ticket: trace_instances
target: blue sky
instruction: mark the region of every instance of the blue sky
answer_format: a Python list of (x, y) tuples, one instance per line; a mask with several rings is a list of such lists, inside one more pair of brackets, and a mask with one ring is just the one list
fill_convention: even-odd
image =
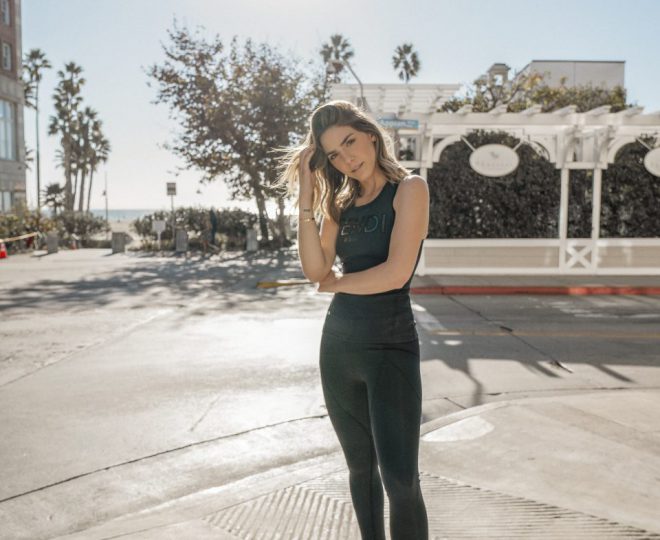
[[(504, 62), (517, 71), (533, 59), (586, 60), (624, 60), (628, 100), (644, 106), (646, 113), (660, 109), (660, 65), (657, 54), (660, 49), (660, 0), (425, 0), (413, 1), (305, 0), (22, 0), (23, 50), (42, 48), (55, 68), (46, 73), (41, 88), (42, 184), (61, 180), (62, 174), (53, 161), (57, 140), (46, 135), (57, 71), (69, 60), (82, 65), (87, 82), (83, 90), (84, 103), (98, 110), (113, 149), (108, 163), (96, 176), (91, 207), (103, 208), (102, 183), (107, 173), (110, 208), (169, 208), (164, 183), (176, 180), (178, 189), (176, 204), (254, 208), (254, 202), (231, 202), (221, 183), (199, 186), (200, 172), (189, 170), (175, 178), (174, 171), (182, 162), (161, 147), (177, 128), (164, 105), (152, 105), (156, 91), (148, 87), (144, 68), (163, 59), (161, 44), (175, 17), (188, 27), (205, 26), (208, 35), (219, 34), (227, 45), (233, 36), (267, 42), (302, 59), (312, 59), (332, 33), (341, 33), (349, 39), (355, 52), (353, 68), (364, 83), (397, 83), (390, 59), (397, 44), (412, 42), (421, 59), (421, 73), (412, 83), (470, 83), (495, 62)], [(34, 111), (25, 110), (26, 144), (34, 149)], [(28, 172), (28, 202), (33, 202), (36, 183), (33, 172)]]

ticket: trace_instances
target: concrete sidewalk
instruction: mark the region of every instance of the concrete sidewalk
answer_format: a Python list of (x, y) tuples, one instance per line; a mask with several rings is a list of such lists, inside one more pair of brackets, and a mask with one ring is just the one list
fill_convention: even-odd
[[(553, 539), (660, 538), (660, 391), (621, 389), (560, 396), (494, 402), (454, 413), (422, 425), (420, 452), (420, 474), (432, 539), (497, 538)], [(253, 539), (360, 539), (348, 489), (348, 474), (341, 452), (335, 452), (176, 500), (155, 508), (122, 517), (84, 531), (60, 538), (75, 539)], [(386, 498), (386, 520), (390, 517)]]
[(595, 294), (602, 295), (625, 294), (660, 295), (660, 275), (620, 276), (564, 275), (434, 275), (420, 276), (415, 275), (411, 283), (411, 294), (478, 295), (514, 294), (545, 295), (591, 295)]

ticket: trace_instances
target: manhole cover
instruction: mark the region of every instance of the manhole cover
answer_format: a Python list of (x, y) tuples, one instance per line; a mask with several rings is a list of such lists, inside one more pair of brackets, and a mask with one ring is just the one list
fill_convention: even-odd
[[(420, 478), (428, 515), (430, 538), (434, 540), (477, 539), (565, 539), (578, 540), (633, 539), (660, 540), (660, 535), (593, 516), (526, 499), (483, 489), (422, 472)], [(279, 490), (205, 516), (205, 521), (242, 540), (361, 540), (350, 497), (347, 471), (341, 471)], [(385, 516), (386, 530), (389, 520), (389, 504), (385, 496)]]

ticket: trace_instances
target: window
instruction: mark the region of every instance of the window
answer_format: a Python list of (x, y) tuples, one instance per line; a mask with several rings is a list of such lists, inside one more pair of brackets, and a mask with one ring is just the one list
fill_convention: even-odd
[(404, 161), (415, 161), (419, 160), (417, 149), (417, 136), (402, 136), (400, 139), (399, 155), (398, 159)]
[(16, 160), (15, 125), (15, 107), (13, 103), (4, 100), (0, 100), (0, 159), (11, 160)]
[(10, 13), (10, 9), (9, 0), (0, 0), (0, 4), (1, 14), (2, 20), (5, 25), (10, 26), (11, 22)]
[(5, 212), (9, 212), (11, 209), (12, 195), (10, 191), (0, 191), (0, 211)]
[(12, 48), (10, 44), (6, 43), (2, 43), (2, 66), (4, 70), (12, 70)]

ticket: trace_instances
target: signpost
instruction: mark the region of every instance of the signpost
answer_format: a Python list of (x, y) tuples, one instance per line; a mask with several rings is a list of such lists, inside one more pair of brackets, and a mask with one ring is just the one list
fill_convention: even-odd
[(173, 248), (175, 245), (175, 223), (174, 204), (173, 200), (176, 193), (176, 182), (167, 182), (167, 195), (171, 197), (172, 222), (172, 234)]
[(161, 233), (165, 230), (166, 226), (166, 222), (163, 220), (156, 220), (152, 222), (152, 232), (156, 232), (158, 237), (159, 250), (162, 250), (161, 239)]

